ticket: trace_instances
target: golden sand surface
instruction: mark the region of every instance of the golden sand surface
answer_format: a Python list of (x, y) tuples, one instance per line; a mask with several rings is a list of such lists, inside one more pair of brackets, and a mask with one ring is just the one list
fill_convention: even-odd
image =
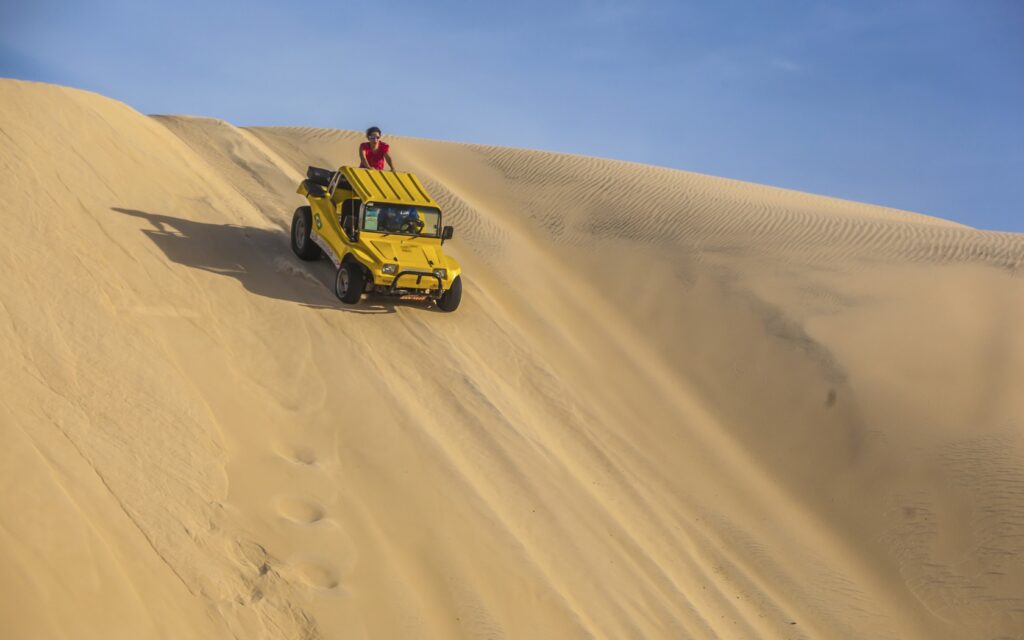
[(334, 298), (332, 264), (300, 262), (289, 250), (288, 229), (305, 167), (354, 164), (358, 132), (301, 128), (242, 128), (207, 118), (148, 116), (96, 93), (5, 79), (0, 87), (0, 626), (4, 638), (538, 638), (908, 639), (1024, 638), (1024, 235), (980, 231), (923, 215), (658, 167), (563, 154), (391, 137), (397, 167), (419, 175), (457, 230), (446, 248), (464, 264), (465, 296), (457, 313), (375, 297), (349, 308)]

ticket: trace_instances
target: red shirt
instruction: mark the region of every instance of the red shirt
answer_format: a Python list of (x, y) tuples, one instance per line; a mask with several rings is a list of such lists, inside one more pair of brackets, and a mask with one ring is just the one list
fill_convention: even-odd
[[(361, 167), (380, 170), (384, 170), (385, 166), (385, 157), (388, 153), (390, 147), (387, 143), (379, 142), (378, 147), (376, 151), (372, 149), (369, 142), (362, 142), (359, 147), (360, 151)], [(362, 159), (365, 154), (366, 161)], [(369, 163), (368, 168), (366, 162)]]

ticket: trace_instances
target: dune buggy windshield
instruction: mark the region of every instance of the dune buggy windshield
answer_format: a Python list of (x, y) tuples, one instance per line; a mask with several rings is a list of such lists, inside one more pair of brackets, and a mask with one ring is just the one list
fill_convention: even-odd
[(363, 230), (367, 231), (424, 237), (440, 237), (440, 210), (432, 207), (378, 203), (366, 203), (364, 211)]

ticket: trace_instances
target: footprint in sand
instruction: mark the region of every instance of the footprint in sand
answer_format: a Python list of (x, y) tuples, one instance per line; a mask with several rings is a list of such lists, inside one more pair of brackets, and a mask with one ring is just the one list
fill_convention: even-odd
[(305, 583), (310, 586), (322, 589), (336, 589), (340, 583), (339, 573), (325, 562), (316, 560), (304, 560), (291, 566), (297, 573), (300, 579)]
[(299, 498), (282, 498), (277, 501), (277, 511), (280, 516), (292, 522), (299, 524), (312, 524), (323, 520), (326, 515), (325, 509), (319, 504), (312, 501)]
[(315, 465), (318, 460), (316, 453), (312, 448), (297, 446), (282, 445), (277, 448), (277, 452), (280, 457), (292, 463), (309, 466)]

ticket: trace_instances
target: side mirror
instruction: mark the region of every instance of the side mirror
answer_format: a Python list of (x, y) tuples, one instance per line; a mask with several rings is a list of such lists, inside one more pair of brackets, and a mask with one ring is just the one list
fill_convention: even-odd
[(444, 226), (442, 232), (442, 240), (450, 240), (453, 236), (453, 226)]

